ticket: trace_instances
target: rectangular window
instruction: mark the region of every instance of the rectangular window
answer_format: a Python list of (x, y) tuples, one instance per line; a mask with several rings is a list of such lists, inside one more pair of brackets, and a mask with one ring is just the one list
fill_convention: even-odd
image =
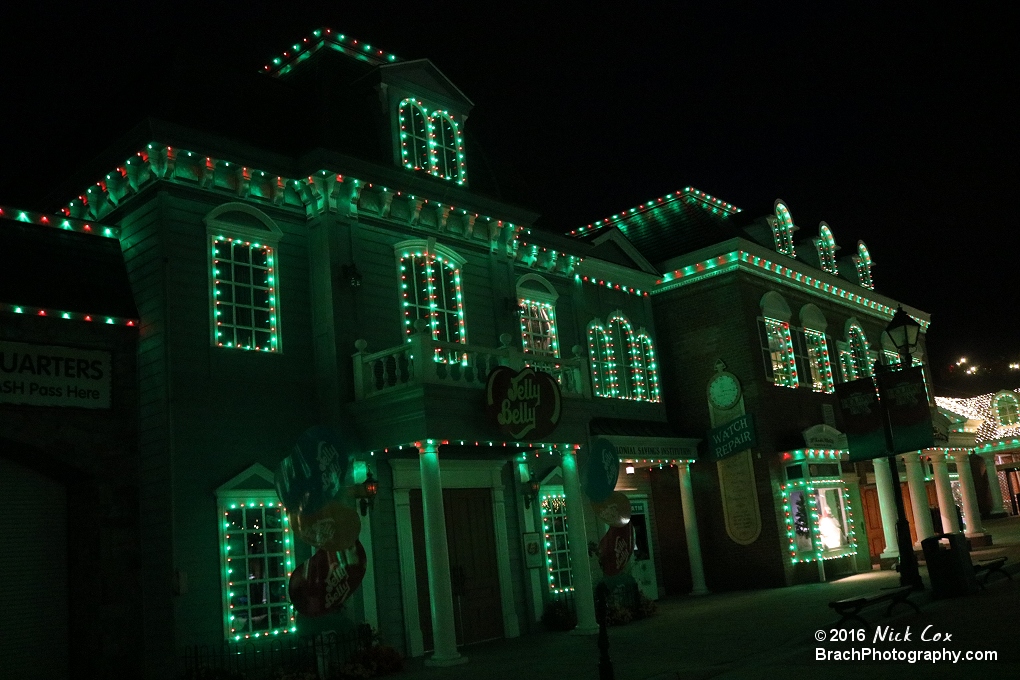
[[(410, 338), (414, 322), (419, 319), (424, 320), (433, 340), (451, 343), (466, 343), (466, 334), (461, 287), (460, 270), (451, 261), (425, 254), (407, 254), (400, 259), (401, 290), (404, 309), (405, 334)], [(437, 349), (435, 359), (441, 362), (461, 361), (465, 358), (461, 353), (447, 352)]]
[(548, 587), (550, 592), (556, 594), (573, 590), (569, 554), (565, 494), (548, 494), (542, 496), (541, 510), (548, 576)]
[(520, 299), (519, 304), (523, 349), (525, 353), (547, 357), (558, 357), (559, 353), (556, 331), (554, 306), (550, 304), (524, 299)]
[(797, 371), (792, 339), (788, 323), (768, 318), (761, 318), (759, 322), (759, 331), (767, 379), (775, 384), (790, 387), (797, 387), (798, 381)]
[(288, 596), (289, 577), (294, 567), (292, 537), (285, 510), (275, 497), (244, 500), (220, 500), (220, 538), (222, 561), (223, 602), (225, 618), (225, 631), (228, 639), (235, 640), (296, 632), (294, 611)]
[(842, 378), (842, 382), (849, 382), (858, 379), (856, 364), (853, 355), (848, 349), (841, 347), (839, 351), (840, 366)]
[(214, 341), (217, 346), (270, 352), (279, 350), (279, 342), (277, 329), (275, 255), (270, 246), (237, 238), (215, 236), (212, 240), (212, 260)]

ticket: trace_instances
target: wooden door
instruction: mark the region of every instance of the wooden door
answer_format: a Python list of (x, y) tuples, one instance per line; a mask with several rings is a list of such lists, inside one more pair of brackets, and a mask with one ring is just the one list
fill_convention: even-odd
[[(444, 489), (443, 495), (451, 576), (457, 644), (464, 645), (502, 637), (504, 633), (492, 509), (491, 489), (486, 488), (476, 489)], [(424, 531), (424, 524), (420, 489), (412, 489), (409, 495), (414, 543), (420, 621), (426, 651), (434, 648)]]
[(868, 539), (869, 553), (872, 562), (878, 562), (880, 553), (884, 551), (886, 546), (877, 490), (877, 486), (867, 486), (862, 488), (862, 502), (865, 524), (865, 528)]
[(650, 468), (649, 473), (652, 501), (652, 511), (655, 525), (656, 549), (656, 557), (661, 573), (661, 584), (667, 596), (680, 595), (690, 593), (693, 586), (685, 532), (677, 467), (670, 466), (662, 469)]

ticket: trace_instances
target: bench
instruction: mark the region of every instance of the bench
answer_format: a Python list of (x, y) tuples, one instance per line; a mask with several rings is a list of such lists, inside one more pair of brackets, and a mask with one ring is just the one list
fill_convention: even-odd
[(838, 627), (847, 621), (855, 619), (863, 623), (866, 628), (871, 626), (859, 613), (874, 605), (889, 602), (884, 616), (889, 616), (896, 605), (903, 604), (911, 606), (917, 613), (921, 612), (916, 604), (907, 599), (914, 591), (913, 587), (908, 586), (885, 589), (863, 596), (852, 597), (828, 603), (830, 607), (842, 617), (834, 626)]
[(978, 585), (983, 589), (986, 584), (993, 573), (1001, 573), (1012, 581), (1012, 575), (1004, 570), (1003, 568), (1008, 558), (1005, 555), (1000, 557), (984, 560), (977, 562), (973, 565), (973, 570), (976, 578), (983, 574), (983, 579), (977, 580)]

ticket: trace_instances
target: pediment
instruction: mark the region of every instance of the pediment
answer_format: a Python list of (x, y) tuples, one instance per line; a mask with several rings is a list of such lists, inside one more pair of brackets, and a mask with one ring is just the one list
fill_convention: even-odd
[(458, 114), (465, 115), (473, 108), (473, 104), (463, 92), (428, 59), (420, 59), (389, 64), (380, 67), (381, 80), (384, 84), (396, 86), (419, 98), (432, 100)]

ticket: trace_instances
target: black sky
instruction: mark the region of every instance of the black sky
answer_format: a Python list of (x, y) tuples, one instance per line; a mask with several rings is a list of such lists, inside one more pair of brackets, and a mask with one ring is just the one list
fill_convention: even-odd
[(827, 221), (846, 254), (863, 238), (874, 257), (876, 290), (933, 314), (928, 346), (936, 365), (966, 353), (976, 362), (1020, 358), (1020, 315), (1016, 301), (1016, 211), (1012, 203), (1018, 171), (1016, 45), (1005, 10), (934, 10), (932, 4), (878, 9), (781, 5), (783, 9), (670, 3), (589, 4), (583, 12), (552, 8), (553, 3), (293, 3), (174, 4), (170, 9), (101, 1), (67, 8), (40, 3), (0, 9), (3, 121), (0, 131), (0, 206), (55, 210), (50, 191), (140, 120), (142, 105), (176, 61), (199, 58), (253, 71), (318, 27), (328, 26), (407, 59), (428, 57), (476, 103), (467, 125), (473, 164), (483, 155), (515, 170), (513, 199), (542, 214), (540, 225), (562, 232), (691, 184), (757, 215), (766, 213), (776, 197), (787, 201), (802, 239), (815, 234), (820, 220)]

